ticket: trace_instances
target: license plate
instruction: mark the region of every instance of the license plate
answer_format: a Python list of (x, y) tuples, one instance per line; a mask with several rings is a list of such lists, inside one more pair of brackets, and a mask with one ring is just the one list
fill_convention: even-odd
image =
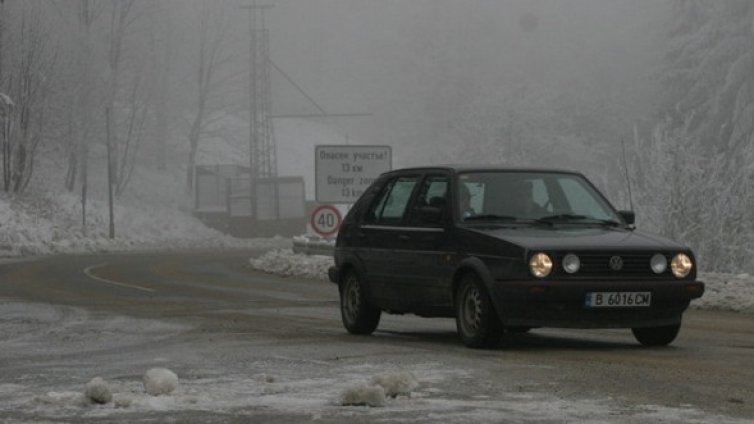
[(590, 292), (586, 294), (585, 305), (588, 308), (630, 307), (648, 307), (651, 303), (651, 292)]

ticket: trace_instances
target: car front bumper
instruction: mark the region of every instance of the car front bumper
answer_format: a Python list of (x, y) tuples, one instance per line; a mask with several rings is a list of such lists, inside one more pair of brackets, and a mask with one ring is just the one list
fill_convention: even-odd
[[(495, 283), (492, 292), (492, 298), (502, 322), (507, 326), (579, 328), (629, 328), (671, 325), (680, 323), (682, 314), (687, 308), (691, 300), (701, 297), (705, 288), (704, 283), (696, 281), (652, 280), (641, 281), (583, 280), (562, 281), (558, 280), (530, 281), (499, 281)], [(595, 308), (586, 306), (586, 298), (588, 292), (651, 292), (651, 301), (650, 306)]]

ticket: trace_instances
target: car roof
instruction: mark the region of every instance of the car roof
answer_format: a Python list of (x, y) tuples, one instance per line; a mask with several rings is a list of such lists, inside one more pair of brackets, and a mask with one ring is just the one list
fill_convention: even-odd
[(417, 172), (442, 171), (457, 173), (466, 172), (487, 172), (496, 171), (544, 173), (560, 173), (582, 175), (581, 173), (576, 171), (563, 169), (551, 168), (518, 167), (497, 165), (458, 164), (446, 164), (444, 165), (420, 166), (400, 168), (385, 172), (383, 175), (394, 174), (392, 173)]

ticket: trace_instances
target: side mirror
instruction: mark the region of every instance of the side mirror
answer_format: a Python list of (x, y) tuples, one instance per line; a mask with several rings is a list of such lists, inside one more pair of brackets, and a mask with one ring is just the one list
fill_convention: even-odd
[(634, 225), (635, 223), (635, 213), (632, 211), (625, 210), (622, 210), (618, 211), (619, 215), (623, 218), (627, 225)]

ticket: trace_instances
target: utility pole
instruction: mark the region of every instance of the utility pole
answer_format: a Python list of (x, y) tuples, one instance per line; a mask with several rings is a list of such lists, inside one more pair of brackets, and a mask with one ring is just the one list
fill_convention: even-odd
[(109, 239), (115, 239), (114, 215), (113, 192), (113, 169), (111, 129), (112, 110), (107, 106), (105, 110), (106, 118), (107, 153), (108, 193), (109, 217)]
[[(249, 5), (241, 5), (242, 9), (248, 10), (250, 38), (249, 59), (249, 97), (250, 101), (249, 116), (249, 155), (251, 198), (252, 210), (256, 220), (257, 210), (257, 203), (256, 182), (257, 178), (271, 178), (277, 176), (277, 169), (276, 148), (274, 136), (274, 128), (270, 116), (272, 107), (271, 93), (269, 49), (269, 31), (266, 26), (265, 17), (266, 10), (272, 8), (272, 5), (261, 5), (255, 0)], [(273, 199), (277, 217), (277, 195)]]

